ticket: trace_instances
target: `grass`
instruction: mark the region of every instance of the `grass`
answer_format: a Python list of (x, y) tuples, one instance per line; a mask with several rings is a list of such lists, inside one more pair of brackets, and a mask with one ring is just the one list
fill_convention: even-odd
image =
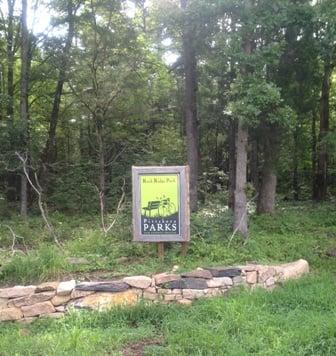
[(40, 320), (29, 326), (7, 325), (0, 329), (0, 355), (116, 355), (141, 340), (144, 345), (152, 340), (162, 340), (160, 345), (148, 346), (143, 349), (145, 355), (314, 355), (336, 355), (336, 330), (335, 277), (329, 273), (317, 276), (310, 276), (298, 281), (289, 282), (270, 293), (262, 290), (252, 292), (245, 290), (238, 291), (225, 298), (204, 299), (194, 303), (192, 307), (141, 304), (131, 308), (123, 308), (104, 313), (74, 313), (62, 320)]
[[(293, 206), (285, 205), (280, 207), (274, 216), (252, 216), (250, 220), (250, 238), (244, 245), (238, 236), (234, 236), (232, 244), (228, 247), (228, 242), (231, 235), (231, 218), (229, 213), (212, 207), (206, 207), (192, 217), (192, 237), (187, 258), (180, 257), (180, 244), (171, 244), (166, 247), (165, 259), (162, 263), (157, 257), (155, 244), (133, 243), (130, 228), (131, 216), (126, 213), (120, 217), (113, 231), (108, 236), (104, 236), (99, 229), (99, 218), (95, 216), (66, 216), (58, 213), (51, 216), (64, 247), (63, 252), (52, 244), (40, 218), (34, 217), (25, 222), (16, 217), (0, 224), (0, 246), (6, 248), (0, 254), (0, 284), (27, 283), (36, 283), (40, 281), (57, 278), (65, 278), (70, 275), (79, 276), (96, 272), (107, 277), (130, 274), (149, 274), (171, 269), (176, 264), (183, 270), (189, 270), (200, 266), (241, 264), (250, 261), (266, 263), (286, 262), (305, 257), (315, 269), (334, 269), (334, 259), (326, 257), (325, 252), (332, 247), (336, 248), (336, 207), (332, 204), (316, 205), (312, 203)], [(10, 251), (11, 235), (5, 225), (11, 226), (17, 234), (23, 236), (28, 250), (26, 254), (18, 252), (13, 257)], [(86, 258), (89, 263), (82, 265), (71, 265), (66, 259), (73, 256)]]
[[(265, 263), (287, 262), (300, 258), (308, 259), (312, 271), (309, 276), (277, 287), (273, 292), (238, 290), (225, 297), (197, 301), (191, 307), (141, 304), (131, 308), (119, 308), (106, 313), (73, 313), (62, 320), (40, 320), (28, 326), (11, 324), (0, 325), (0, 355), (104, 355), (135, 354), (139, 352), (148, 355), (336, 355), (336, 349), (336, 267), (336, 258), (326, 256), (326, 250), (336, 247), (336, 208), (333, 204), (316, 205), (312, 203), (280, 206), (274, 216), (251, 216), (249, 241), (244, 245), (237, 235), (228, 248), (230, 233), (230, 215), (208, 206), (192, 217), (192, 238), (187, 258), (179, 257), (179, 245), (168, 246), (165, 259), (162, 263), (156, 256), (155, 246), (148, 244), (136, 244), (131, 242), (128, 213), (121, 217), (116, 228), (111, 235), (104, 237), (99, 230), (99, 221), (97, 217), (66, 217), (55, 213), (52, 218), (57, 226), (64, 248), (63, 253), (49, 242), (40, 219), (34, 218), (25, 223), (15, 218), (4, 223), (12, 226), (18, 234), (23, 235), (29, 251), (27, 255), (2, 252), (1, 284), (27, 283), (70, 275), (77, 275), (103, 272), (105, 276), (139, 273), (147, 274), (171, 269), (176, 264), (182, 271), (205, 265), (228, 265), (250, 261)], [(67, 256), (85, 257), (89, 261), (88, 265), (74, 266), (67, 263)], [(8, 249), (11, 241), (6, 228), (1, 228), (0, 233), (1, 246)]]

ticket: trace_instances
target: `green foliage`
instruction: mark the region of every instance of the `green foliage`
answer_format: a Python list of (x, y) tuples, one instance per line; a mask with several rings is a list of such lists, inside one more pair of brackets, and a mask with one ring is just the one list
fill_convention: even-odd
[(49, 205), (55, 209), (75, 213), (84, 213), (97, 212), (99, 208), (99, 197), (97, 192), (97, 188), (93, 185), (94, 180), (93, 173), (97, 167), (93, 162), (83, 162), (80, 164), (75, 164), (68, 170), (63, 173), (62, 176), (57, 175), (52, 178), (52, 191), (48, 197)]
[[(129, 229), (131, 218), (126, 212), (119, 217), (115, 229), (106, 237), (99, 231), (99, 217), (88, 215), (76, 218), (60, 214), (52, 214), (53, 224), (57, 225), (64, 247), (64, 252), (49, 244), (43, 243), (25, 255), (17, 253), (12, 257), (1, 258), (0, 279), (2, 283), (28, 283), (72, 275), (112, 278), (127, 274), (148, 274), (170, 270), (173, 265), (179, 265), (180, 271), (193, 269), (200, 266), (240, 264), (253, 261), (268, 264), (304, 258), (309, 261), (311, 272), (307, 277), (278, 286), (273, 292), (241, 290), (232, 291), (227, 297), (202, 300), (194, 303), (192, 307), (141, 303), (134, 307), (120, 308), (104, 313), (87, 312), (71, 313), (61, 320), (41, 319), (31, 325), (5, 324), (0, 329), (0, 348), (3, 355), (23, 354), (40, 355), (42, 349), (44, 355), (65, 355), (118, 354), (130, 347), (143, 347), (146, 355), (235, 354), (263, 354), (333, 355), (336, 351), (335, 336), (335, 302), (334, 281), (335, 259), (326, 255), (326, 251), (335, 247), (336, 227), (336, 210), (334, 204), (314, 204), (280, 205), (274, 216), (252, 216), (249, 240), (244, 244), (236, 235), (228, 247), (228, 241), (231, 236), (231, 215), (224, 205), (225, 195), (219, 194), (192, 217), (192, 237), (187, 257), (180, 257), (178, 244), (167, 245), (165, 259), (162, 263), (156, 256), (156, 246), (132, 243)], [(8, 225), (14, 226), (23, 235), (41, 234), (42, 222), (34, 218), (31, 223), (20, 227), (19, 220), (6, 221)], [(70, 256), (85, 257), (90, 263), (82, 266), (70, 265), (65, 259)], [(1, 241), (8, 239), (8, 231), (4, 228), (0, 230)], [(36, 240), (27, 239), (31, 248)]]
[(10, 281), (15, 281), (20, 284), (27, 284), (34, 281), (43, 281), (49, 278), (56, 279), (59, 277), (65, 266), (64, 256), (58, 248), (47, 245), (43, 245), (36, 251), (30, 251), (27, 255), (15, 254), (8, 263), (7, 263), (1, 268), (0, 266), (0, 280), (5, 282)]
[(171, 124), (160, 128), (151, 135), (147, 141), (148, 149), (144, 157), (138, 158), (143, 162), (148, 165), (183, 165), (186, 160), (185, 157), (185, 145), (184, 141), (181, 137), (178, 126), (177, 128)]
[(282, 127), (289, 127), (293, 118), (293, 113), (290, 108), (286, 105), (281, 97), (280, 91), (275, 84), (268, 82), (264, 79), (251, 75), (252, 76), (238, 77), (236, 81), (231, 85), (231, 100), (229, 107), (233, 118), (241, 120), (249, 127), (256, 127), (263, 121), (264, 121), (270, 124), (276, 124)]
[[(174, 265), (179, 265), (181, 270), (188, 270), (207, 265), (229, 265), (240, 264), (246, 261), (255, 261), (263, 263), (286, 262), (306, 257), (314, 269), (322, 269), (332, 270), (335, 263), (324, 254), (334, 246), (336, 211), (333, 204), (317, 205), (309, 203), (292, 206), (281, 204), (274, 216), (250, 216), (250, 236), (245, 244), (238, 236), (234, 236), (229, 247), (229, 241), (232, 236), (232, 214), (223, 204), (226, 198), (222, 193), (218, 193), (215, 199), (208, 201), (191, 219), (191, 240), (187, 259), (180, 256), (180, 244), (167, 244), (163, 263), (158, 259), (155, 244), (132, 243), (131, 218), (129, 211), (120, 214), (114, 227), (106, 237), (100, 229), (99, 217), (87, 215), (79, 218), (60, 214), (52, 215), (53, 224), (56, 228), (65, 251), (60, 251), (50, 243), (46, 243), (50, 238), (43, 228), (43, 222), (36, 218), (34, 223), (19, 227), (19, 220), (14, 220), (15, 224), (7, 221), (8, 225), (15, 226), (16, 233), (24, 237), (28, 254), (17, 252), (12, 259), (9, 253), (2, 254), (0, 282), (35, 281), (73, 273), (90, 273), (109, 276), (131, 274), (150, 274), (156, 271), (170, 270)], [(3, 226), (0, 232), (1, 243), (10, 251), (11, 235), (8, 229)], [(67, 257), (84, 257), (89, 263), (82, 265), (72, 265), (66, 261)], [(25, 250), (19, 240), (15, 248)], [(112, 220), (115, 216), (110, 214), (107, 218)], [(34, 237), (40, 236), (39, 243)]]

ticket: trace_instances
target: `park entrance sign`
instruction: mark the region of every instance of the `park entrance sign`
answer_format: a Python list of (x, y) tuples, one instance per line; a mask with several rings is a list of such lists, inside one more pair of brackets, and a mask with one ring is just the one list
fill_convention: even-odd
[(174, 241), (183, 242), (189, 241), (189, 189), (188, 166), (154, 167), (140, 167), (132, 166), (133, 192), (133, 228), (135, 241), (154, 242)]

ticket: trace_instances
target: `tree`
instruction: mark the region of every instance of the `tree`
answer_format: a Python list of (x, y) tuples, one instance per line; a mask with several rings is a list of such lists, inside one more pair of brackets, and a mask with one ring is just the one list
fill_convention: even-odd
[(336, 14), (334, 2), (326, 0), (318, 1), (317, 8), (318, 15), (317, 13), (318, 28), (317, 37), (320, 47), (320, 52), (323, 70), (320, 101), (320, 127), (318, 139), (317, 170), (316, 169), (314, 188), (314, 198), (319, 201), (326, 200), (327, 195), (328, 175), (328, 158), (327, 145), (325, 141), (326, 137), (328, 136), (330, 124), (330, 107), (329, 103), (330, 99), (331, 77), (336, 64), (336, 49), (335, 45), (336, 35), (336, 26), (334, 21)]
[(69, 70), (70, 58), (70, 52), (75, 32), (75, 19), (76, 13), (81, 2), (75, 3), (71, 0), (67, 0), (66, 5), (66, 21), (68, 24), (68, 28), (66, 40), (64, 46), (61, 50), (60, 59), (58, 66), (58, 77), (54, 94), (52, 108), (50, 117), (47, 142), (42, 157), (43, 165), (48, 166), (56, 161), (56, 156), (57, 152), (56, 145), (56, 130), (59, 118), (60, 107), (64, 84), (67, 78), (67, 71)]
[[(26, 157), (30, 156), (29, 155), (29, 123), (28, 94), (29, 72), (30, 61), (29, 50), (29, 34), (27, 26), (27, 0), (22, 0), (21, 19), (21, 79), (20, 110), (22, 124), (23, 138), (22, 142), (23, 146), (23, 150)], [(27, 217), (27, 192), (28, 184), (26, 175), (23, 172), (21, 175), (21, 207), (20, 211), (22, 216), (25, 218)]]
[(197, 112), (197, 64), (195, 50), (195, 46), (194, 29), (192, 21), (188, 12), (188, 0), (181, 0), (181, 7), (184, 12), (184, 21), (182, 38), (183, 46), (183, 58), (185, 78), (185, 92), (184, 105), (187, 145), (187, 157), (190, 170), (189, 174), (190, 196), (190, 207), (191, 211), (197, 211), (198, 191), (198, 181), (200, 157), (199, 148), (199, 138)]

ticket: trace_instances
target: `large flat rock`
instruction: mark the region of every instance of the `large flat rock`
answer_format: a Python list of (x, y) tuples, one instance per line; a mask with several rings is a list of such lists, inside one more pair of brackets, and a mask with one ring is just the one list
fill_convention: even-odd
[(168, 273), (161, 273), (153, 276), (154, 280), (156, 285), (159, 285), (174, 281), (181, 279), (181, 276), (176, 274)]
[(67, 295), (56, 295), (51, 299), (51, 303), (56, 307), (57, 306), (63, 305), (70, 301), (71, 297), (71, 295), (69, 294)]
[(21, 319), (23, 316), (21, 309), (16, 307), (12, 307), (12, 308), (1, 309), (0, 312), (0, 321), (13, 321)]
[(150, 277), (144, 276), (133, 276), (129, 277), (126, 277), (122, 280), (130, 286), (136, 288), (144, 289), (148, 288), (151, 284), (152, 280)]
[(75, 280), (72, 280), (68, 281), (60, 282), (57, 287), (57, 295), (66, 295), (71, 294), (72, 290), (76, 287), (76, 282)]
[(212, 277), (212, 275), (210, 271), (209, 270), (201, 269), (199, 270), (195, 270), (190, 272), (182, 273), (181, 276), (185, 278), (196, 278), (211, 279)]
[(280, 265), (276, 266), (272, 266), (275, 270), (281, 280), (296, 279), (305, 274), (309, 273), (309, 265), (307, 261), (303, 259), (301, 259), (294, 262)]
[(210, 288), (229, 287), (233, 285), (233, 280), (229, 277), (214, 277), (213, 279), (207, 280), (207, 286)]
[(17, 298), (27, 296), (35, 292), (36, 286), (14, 286), (16, 287), (0, 289), (0, 298)]
[(129, 284), (126, 283), (122, 281), (113, 281), (109, 282), (98, 282), (96, 283), (92, 282), (82, 283), (77, 285), (75, 289), (76, 290), (85, 291), (106, 292), (115, 293), (125, 291), (130, 288)]
[(85, 308), (97, 310), (108, 310), (116, 306), (123, 305), (133, 305), (137, 302), (138, 298), (138, 293), (133, 290), (128, 290), (123, 292), (113, 293), (100, 292), (84, 297), (83, 300), (79, 301), (75, 303), (75, 307), (80, 308)]
[(202, 278), (184, 278), (179, 280), (168, 282), (162, 285), (162, 288), (171, 289), (195, 289), (199, 290), (208, 288), (207, 280)]
[(36, 287), (35, 293), (45, 292), (52, 291), (56, 291), (59, 284), (59, 282), (55, 281), (51, 281), (53, 282), (46, 282), (42, 283)]
[(232, 268), (224, 267), (207, 267), (206, 270), (210, 271), (213, 277), (233, 277), (240, 276), (242, 272), (241, 268), (235, 268), (237, 267)]
[(10, 299), (6, 298), (0, 298), (0, 311), (1, 309), (5, 309), (8, 307), (7, 303), (8, 305), (8, 300)]
[(43, 292), (35, 294), (32, 294), (28, 296), (19, 298), (13, 299), (8, 302), (8, 306), (10, 307), (14, 306), (19, 307), (27, 305), (31, 305), (42, 302), (47, 301), (53, 298), (55, 294), (55, 290), (50, 292)]
[(47, 301), (45, 302), (39, 303), (29, 306), (23, 306), (21, 309), (24, 315), (24, 317), (30, 317), (37, 316), (41, 315), (48, 314), (55, 312), (55, 309), (51, 302)]

